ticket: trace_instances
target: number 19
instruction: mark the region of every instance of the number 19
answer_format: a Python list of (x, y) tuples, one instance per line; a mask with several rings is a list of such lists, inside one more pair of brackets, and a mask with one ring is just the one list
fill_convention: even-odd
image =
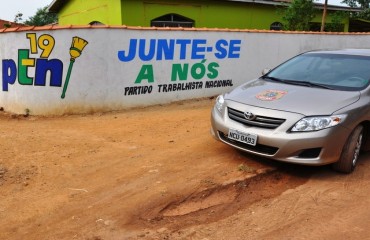
[(37, 39), (37, 37), (35, 33), (27, 33), (26, 35), (27, 37), (30, 41), (30, 49), (32, 54), (36, 54), (38, 53), (38, 49), (39, 47), (42, 51), (41, 55), (39, 56), (42, 58), (48, 58), (53, 50), (53, 49), (55, 45), (55, 41), (53, 37), (49, 35), (46, 34), (42, 35)]

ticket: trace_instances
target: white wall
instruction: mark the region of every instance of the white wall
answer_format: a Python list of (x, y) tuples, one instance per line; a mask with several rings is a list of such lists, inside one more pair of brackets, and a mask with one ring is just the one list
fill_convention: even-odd
[[(370, 34), (334, 34), (271, 32), (198, 30), (186, 31), (145, 29), (105, 28), (72, 28), (62, 29), (4, 32), (0, 34), (0, 58), (3, 62), (0, 66), (0, 106), (7, 111), (21, 114), (27, 111), (36, 115), (79, 113), (116, 110), (139, 106), (144, 106), (194, 98), (213, 96), (226, 91), (248, 80), (258, 77), (264, 68), (271, 68), (297, 54), (314, 49), (353, 48), (370, 48)], [(89, 43), (83, 48), (81, 56), (76, 58), (71, 72), (65, 98), (61, 98), (70, 62), (70, 49), (73, 37), (80, 37)], [(141, 48), (146, 54), (150, 52), (149, 46), (151, 41), (155, 43), (153, 60), (140, 59), (137, 54), (131, 60), (127, 57), (135, 42), (145, 42), (145, 48)], [(172, 79), (173, 67), (187, 65), (189, 69), (183, 80)], [(53, 69), (45, 76), (40, 72), (47, 61), (53, 67), (58, 66), (64, 68), (57, 70)], [(233, 86), (218, 87), (210, 87), (210, 84), (224, 80), (228, 84), (232, 83)], [(133, 94), (140, 88), (151, 88), (151, 93)], [(54, 86), (50, 86), (50, 80), (53, 75), (55, 80)], [(168, 49), (159, 51), (158, 44)], [(178, 86), (194, 88), (178, 90)], [(176, 85), (176, 91), (172, 90)]]

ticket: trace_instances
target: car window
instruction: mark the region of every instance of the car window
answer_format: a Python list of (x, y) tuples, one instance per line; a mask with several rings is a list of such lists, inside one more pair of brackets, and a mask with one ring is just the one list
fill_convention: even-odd
[(333, 89), (342, 90), (359, 90), (363, 89), (369, 85), (370, 75), (370, 57), (354, 55), (336, 54), (308, 53), (297, 56), (284, 63), (271, 71), (267, 76), (272, 78), (284, 80), (308, 82), (329, 86)]

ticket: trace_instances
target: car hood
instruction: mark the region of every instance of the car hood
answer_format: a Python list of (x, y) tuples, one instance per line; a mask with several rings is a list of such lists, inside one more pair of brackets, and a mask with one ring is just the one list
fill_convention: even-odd
[(292, 112), (302, 114), (306, 116), (315, 115), (329, 115), (340, 109), (357, 101), (360, 97), (360, 92), (354, 91), (341, 91), (302, 86), (266, 81), (261, 79), (257, 79), (240, 86), (229, 93), (225, 95), (225, 99), (234, 101), (249, 105), (270, 109)]

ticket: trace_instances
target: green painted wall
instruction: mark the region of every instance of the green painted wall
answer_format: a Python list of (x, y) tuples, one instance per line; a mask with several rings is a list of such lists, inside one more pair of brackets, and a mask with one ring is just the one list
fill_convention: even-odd
[(98, 21), (108, 25), (122, 25), (121, 12), (121, 0), (71, 0), (73, 1), (68, 1), (58, 14), (59, 22), (60, 25), (70, 25), (68, 24), (77, 25), (86, 25), (94, 21)]
[(263, 29), (269, 29), (271, 23), (282, 20), (275, 6), (267, 6), (259, 4), (250, 4), (215, 1), (176, 1), (175, 3), (172, 1), (148, 1), (122, 0), (122, 23), (131, 26), (150, 26), (150, 21), (158, 17), (171, 13), (175, 13), (195, 20), (195, 27), (224, 28), (240, 28)]
[[(167, 14), (175, 13), (194, 20), (195, 22), (195, 27), (200, 28), (206, 27), (211, 28), (226, 28), (249, 29), (270, 29), (270, 25), (274, 22), (283, 22), (281, 8), (271, 5), (266, 5), (251, 3), (230, 2), (209, 0), (191, 1), (182, 0), (176, 1), (163, 0), (159, 1), (151, 0), (69, 0), (59, 14), (59, 25), (66, 25), (70, 24), (77, 25), (86, 25), (93, 21), (98, 21), (108, 25), (117, 25), (140, 26), (146, 27), (150, 26), (151, 20)], [(321, 13), (319, 10), (314, 22), (321, 23)], [(345, 31), (348, 31), (349, 20), (347, 19), (343, 22)], [(326, 22), (331, 23), (331, 17), (329, 12)]]

